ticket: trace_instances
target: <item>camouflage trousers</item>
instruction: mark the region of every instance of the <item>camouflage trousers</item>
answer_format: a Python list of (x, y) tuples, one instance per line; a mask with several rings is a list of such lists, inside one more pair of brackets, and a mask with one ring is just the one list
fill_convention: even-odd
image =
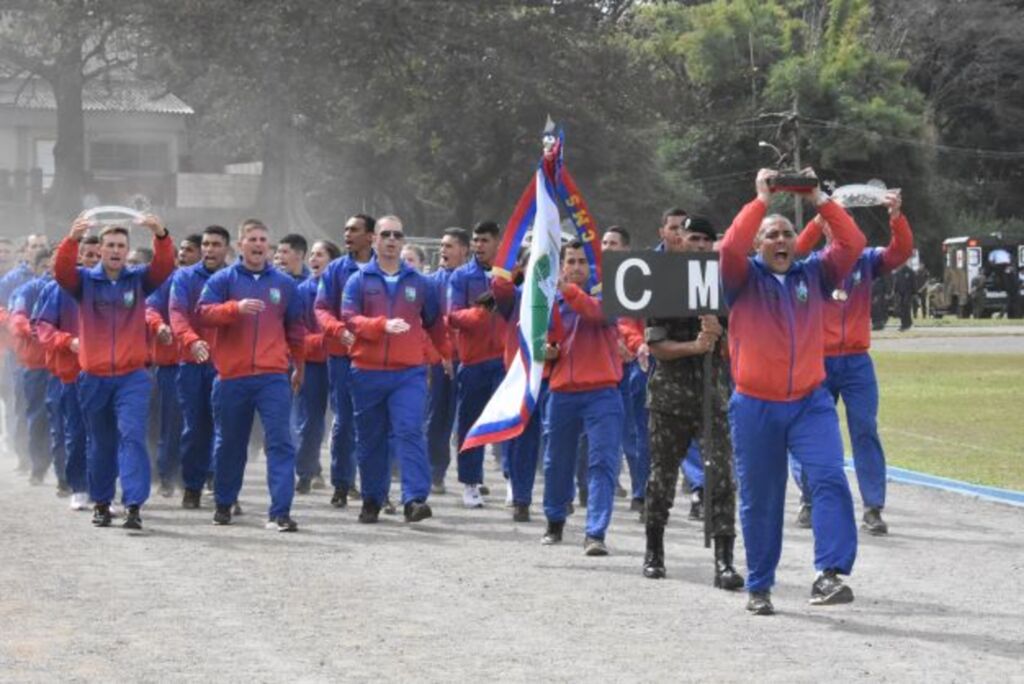
[(712, 440), (715, 447), (709, 451), (701, 438), (701, 408), (699, 404), (686, 416), (653, 410), (649, 411), (649, 439), (650, 473), (644, 498), (647, 524), (666, 525), (673, 505), (681, 463), (692, 439), (698, 439), (705, 470), (705, 483), (712, 486), (704, 492), (705, 515), (711, 515), (711, 532), (714, 537), (722, 536), (735, 537), (736, 484), (734, 479), (732, 449), (726, 413), (716, 410), (712, 411)]

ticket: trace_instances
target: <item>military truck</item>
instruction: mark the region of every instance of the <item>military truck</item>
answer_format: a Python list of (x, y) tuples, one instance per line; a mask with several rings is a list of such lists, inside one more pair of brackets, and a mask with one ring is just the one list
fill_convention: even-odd
[[(1008, 257), (1011, 261), (1015, 260), (1018, 273), (1024, 270), (1024, 240), (1017, 238), (1005, 238), (997, 233), (992, 235), (955, 237), (944, 240), (942, 247), (944, 256), (943, 285), (937, 306), (933, 311), (938, 314), (945, 312), (962, 317), (988, 318), (997, 312), (1006, 313), (1009, 299), (1007, 290), (1000, 281), (998, 272), (1000, 265), (992, 262)], [(1018, 276), (1017, 288), (1024, 288)]]

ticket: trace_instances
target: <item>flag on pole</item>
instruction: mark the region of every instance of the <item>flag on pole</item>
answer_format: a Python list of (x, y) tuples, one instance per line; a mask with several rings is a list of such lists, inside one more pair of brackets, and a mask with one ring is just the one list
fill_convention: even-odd
[[(530, 253), (524, 276), (519, 312), (518, 338), (519, 346), (513, 363), (461, 446), (462, 450), (515, 438), (526, 428), (539, 398), (545, 359), (544, 350), (557, 287), (559, 268), (560, 226), (556, 192), (542, 163), (535, 173), (534, 181), (521, 200), (508, 229), (532, 229)], [(523, 217), (533, 218), (524, 227)]]

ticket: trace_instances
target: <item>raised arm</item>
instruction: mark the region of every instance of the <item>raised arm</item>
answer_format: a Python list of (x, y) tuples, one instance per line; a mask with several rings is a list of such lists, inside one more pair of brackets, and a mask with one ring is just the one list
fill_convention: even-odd
[(158, 218), (152, 215), (146, 215), (139, 224), (149, 229), (153, 234), (152, 248), (154, 256), (152, 262), (146, 267), (143, 279), (143, 289), (147, 294), (157, 290), (172, 273), (175, 267), (175, 251), (173, 242), (170, 238), (169, 232), (162, 224)]
[(907, 261), (913, 253), (913, 237), (910, 225), (901, 209), (901, 195), (897, 193), (888, 193), (885, 199), (890, 215), (891, 239), (889, 245), (882, 250), (881, 257), (881, 266), (882, 272), (891, 272)]
[(68, 236), (63, 239), (58, 247), (54, 262), (54, 277), (58, 284), (72, 296), (77, 299), (81, 297), (81, 280), (78, 265), (79, 244), (91, 225), (89, 220), (79, 217), (73, 222)]
[(807, 223), (804, 229), (797, 238), (796, 247), (796, 254), (799, 259), (811, 253), (821, 239), (823, 232), (824, 222), (819, 213)]
[(723, 283), (727, 291), (738, 292), (746, 283), (749, 272), (748, 257), (752, 249), (758, 231), (766, 213), (770, 195), (768, 179), (776, 175), (775, 171), (768, 169), (761, 169), (756, 177), (755, 186), (757, 197), (742, 208), (733, 221), (722, 240), (719, 248)]
[(600, 323), (608, 322), (605, 316), (599, 299), (585, 292), (575, 284), (568, 283), (563, 285), (561, 290), (566, 303), (583, 319), (591, 322)]
[(826, 199), (818, 208), (823, 219), (828, 223), (831, 233), (831, 240), (822, 257), (823, 268), (831, 286), (841, 282), (850, 272), (866, 245), (866, 239), (849, 214), (836, 202)]

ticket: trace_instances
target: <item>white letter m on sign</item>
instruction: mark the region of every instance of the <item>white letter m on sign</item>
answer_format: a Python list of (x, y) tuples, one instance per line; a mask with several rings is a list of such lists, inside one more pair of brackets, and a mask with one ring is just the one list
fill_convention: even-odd
[(703, 308), (719, 309), (719, 261), (711, 261), (691, 260), (688, 264), (688, 309), (695, 310)]

